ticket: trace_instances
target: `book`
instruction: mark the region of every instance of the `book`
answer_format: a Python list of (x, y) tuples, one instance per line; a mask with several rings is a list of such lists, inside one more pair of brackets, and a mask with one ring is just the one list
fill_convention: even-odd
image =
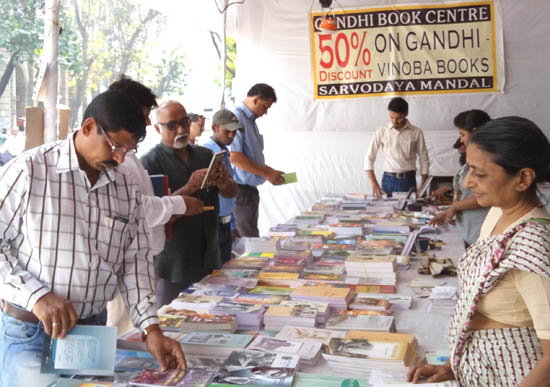
[(311, 342), (323, 344), (328, 344), (331, 338), (344, 338), (347, 333), (343, 331), (315, 328), (309, 328), (292, 326), (286, 325), (275, 337), (279, 339), (306, 342)]
[(198, 332), (196, 331), (188, 333), (180, 342), (184, 353), (194, 355), (210, 356), (212, 357), (227, 356), (233, 351), (243, 349), (248, 345), (253, 338), (253, 335), (223, 333), (219, 332)]
[(360, 315), (347, 315), (337, 314), (330, 317), (326, 325), (327, 329), (340, 330), (345, 330), (360, 329), (372, 331), (382, 331), (389, 332), (394, 330), (394, 316), (382, 316)]
[(150, 368), (158, 368), (158, 363), (151, 353), (146, 351), (139, 351), (123, 349), (117, 349), (115, 359), (115, 372), (130, 372), (139, 371), (143, 369)]
[[(263, 367), (286, 368), (298, 368), (300, 357), (294, 354), (280, 354), (272, 352), (250, 349), (244, 349), (246, 350), (233, 351), (222, 365), (221, 370), (230, 371), (234, 371), (247, 368)], [(266, 336), (258, 336), (262, 338)]]
[(116, 341), (117, 331), (117, 327), (75, 325), (73, 329), (68, 332), (64, 339), (52, 339), (50, 335), (45, 335), (43, 346), (41, 368), (41, 373), (73, 374), (82, 375), (113, 375), (115, 366)]
[(305, 342), (295, 341), (264, 336), (258, 336), (250, 343), (247, 349), (292, 355), (296, 355), (304, 365), (313, 365), (320, 358), (321, 349), (323, 344), (318, 342)]
[(219, 296), (207, 295), (197, 295), (191, 294), (181, 293), (168, 305), (174, 309), (186, 309), (203, 312), (207, 312), (210, 308), (214, 307), (217, 303), (222, 301), (223, 297)]
[(294, 386), (305, 387), (336, 387), (340, 386), (367, 387), (372, 387), (372, 386), (368, 379), (345, 376), (337, 376), (322, 374), (317, 374), (297, 372), (294, 379)]
[(265, 330), (274, 330), (278, 331), (286, 325), (295, 325), (300, 326), (315, 327), (318, 313), (317, 309), (311, 308), (304, 304), (299, 305), (270, 305), (264, 315)]
[(202, 368), (203, 369), (171, 370), (162, 371), (159, 369), (144, 369), (129, 381), (129, 385), (134, 386), (154, 387), (155, 386), (185, 387), (198, 386), (207, 386), (216, 373), (213, 371)]
[(291, 387), (296, 370), (292, 368), (257, 367), (256, 367), (252, 368), (248, 368), (231, 371), (225, 371), (221, 372), (215, 377), (213, 382), (208, 386), (213, 387), (217, 387), (232, 386), (236, 384), (244, 386), (274, 386)]
[(188, 332), (196, 330), (205, 331), (220, 331), (235, 332), (237, 328), (237, 321), (235, 315), (223, 314), (199, 313), (192, 310), (171, 308), (171, 307), (167, 305), (162, 307), (158, 311), (159, 319), (166, 316), (178, 319), (181, 321), (178, 325), (181, 332)]
[(207, 184), (209, 184), (209, 180), (211, 179), (217, 168), (220, 165), (224, 158), (227, 152), (226, 150), (221, 150), (221, 151), (214, 154), (213, 155), (202, 183), (200, 189), (204, 189)]
[(289, 172), (291, 173), (286, 173), (282, 174), (283, 180), (284, 178), (284, 183), (282, 184), (296, 183), (298, 180), (296, 172)]
[(391, 310), (392, 305), (390, 303), (387, 299), (384, 299), (365, 297), (356, 298), (348, 305), (350, 309), (366, 310), (371, 311), (387, 311)]

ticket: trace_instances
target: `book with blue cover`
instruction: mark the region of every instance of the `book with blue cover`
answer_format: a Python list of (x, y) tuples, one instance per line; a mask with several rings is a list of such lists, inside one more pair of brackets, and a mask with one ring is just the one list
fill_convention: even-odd
[(51, 336), (46, 335), (44, 341), (42, 354), (41, 373), (48, 373), (84, 375), (113, 375), (115, 366), (115, 358), (117, 338), (117, 327), (96, 326), (76, 325), (72, 330), (68, 332), (64, 339), (52, 339)]

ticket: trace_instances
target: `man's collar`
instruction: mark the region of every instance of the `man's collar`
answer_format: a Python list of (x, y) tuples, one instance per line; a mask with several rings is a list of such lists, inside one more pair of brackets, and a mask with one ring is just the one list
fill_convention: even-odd
[(243, 100), (240, 106), (247, 117), (248, 118), (251, 120), (255, 120), (256, 118), (254, 114), (252, 112), (246, 105)]
[(226, 145), (220, 143), (217, 141), (212, 137), (211, 136), (210, 141), (215, 144), (222, 150), (227, 150), (227, 146), (224, 146)]
[(407, 120), (405, 124), (402, 128), (398, 129), (395, 128), (391, 121), (388, 124), (388, 128), (396, 130), (400, 132), (404, 130), (412, 128), (411, 127), (411, 125), (408, 119)]
[[(57, 164), (56, 172), (60, 174), (69, 172), (79, 170), (81, 169), (79, 165), (78, 157), (74, 143), (74, 139), (79, 131), (76, 131), (66, 140), (61, 143), (60, 150), (60, 155)], [(100, 171), (100, 178), (98, 181), (99, 183), (102, 179), (102, 175), (105, 174), (109, 182), (115, 181), (116, 166), (115, 168), (107, 168)]]

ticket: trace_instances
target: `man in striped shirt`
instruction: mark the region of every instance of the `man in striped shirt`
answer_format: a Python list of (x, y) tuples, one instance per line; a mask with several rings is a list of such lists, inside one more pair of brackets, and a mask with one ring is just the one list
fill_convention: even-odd
[(3, 300), (3, 310), (0, 323), (0, 384), (4, 386), (23, 386), (45, 385), (52, 377), (39, 374), (42, 345), (44, 334), (62, 338), (78, 323), (94, 323), (95, 317), (114, 296), (118, 288), (122, 295), (135, 325), (142, 330), (145, 342), (162, 367), (185, 367), (185, 359), (178, 342), (164, 336), (159, 328), (155, 309), (154, 274), (149, 240), (141, 202), (141, 194), (132, 178), (114, 168), (124, 161), (126, 153), (135, 151), (138, 143), (145, 135), (145, 121), (141, 110), (134, 99), (121, 92), (110, 91), (98, 95), (88, 106), (80, 129), (67, 139), (35, 148), (14, 159), (0, 170), (0, 296)]

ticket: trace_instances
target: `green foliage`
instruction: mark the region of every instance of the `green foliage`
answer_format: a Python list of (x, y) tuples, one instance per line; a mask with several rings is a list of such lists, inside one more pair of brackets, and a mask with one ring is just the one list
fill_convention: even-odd
[(44, 28), (41, 6), (43, 1), (37, 0), (0, 0), (0, 48), (4, 49), (19, 62), (34, 60), (40, 52), (42, 47), (42, 39)]

